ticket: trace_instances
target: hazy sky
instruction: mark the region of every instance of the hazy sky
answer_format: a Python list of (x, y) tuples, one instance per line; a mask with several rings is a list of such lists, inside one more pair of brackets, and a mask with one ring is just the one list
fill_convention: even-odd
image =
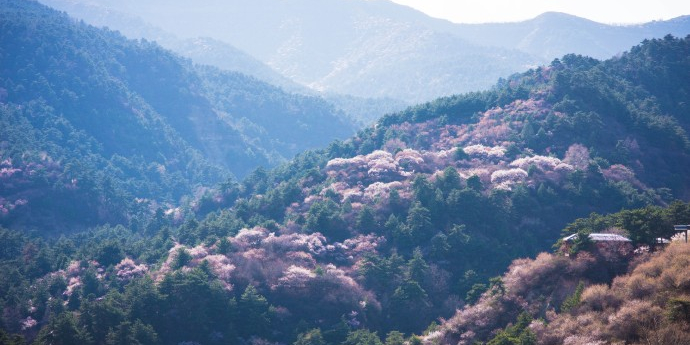
[(397, 3), (413, 7), (434, 17), (447, 19), (455, 22), (468, 23), (519, 21), (532, 18), (544, 12), (551, 11), (563, 12), (605, 23), (637, 23), (670, 18), (690, 14), (690, 0), (391, 0)]

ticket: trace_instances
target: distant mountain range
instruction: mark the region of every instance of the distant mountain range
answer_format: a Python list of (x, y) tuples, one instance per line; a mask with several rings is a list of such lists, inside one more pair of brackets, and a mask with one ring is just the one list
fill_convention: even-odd
[[(546, 13), (531, 20), (517, 23), (485, 24), (457, 24), (429, 17), (418, 11), (386, 1), (345, 0), (297, 1), (260, 0), (251, 2), (211, 0), (201, 4), (184, 1), (42, 0), (46, 4), (64, 10), (88, 21), (127, 32), (142, 25), (159, 28), (191, 42), (172, 48), (186, 56), (224, 68), (234, 68), (286, 87), (294, 86), (275, 74), (271, 69), (300, 84), (318, 91), (351, 95), (361, 98), (385, 98), (401, 100), (410, 104), (430, 100), (437, 97), (489, 88), (497, 79), (550, 61), (565, 54), (574, 53), (600, 58), (608, 58), (643, 40), (670, 34), (682, 37), (690, 33), (690, 17), (682, 17), (667, 21), (621, 26), (601, 24), (562, 13)], [(249, 62), (244, 54), (225, 45), (234, 46), (268, 65), (268, 69)], [(144, 36), (163, 38), (151, 31), (140, 31)], [(390, 106), (391, 111), (401, 106)]]
[(284, 76), (263, 62), (243, 51), (226, 42), (208, 37), (201, 37), (183, 38), (153, 25), (135, 15), (101, 3), (88, 1), (76, 1), (46, 0), (42, 3), (66, 12), (71, 16), (82, 19), (97, 27), (108, 27), (119, 31), (128, 38), (136, 39), (143, 38), (154, 41), (164, 47), (192, 60), (196, 63), (214, 66), (224, 70), (239, 72), (279, 87), (289, 92), (294, 92), (310, 96), (320, 95), (327, 99), (338, 109), (343, 111), (350, 117), (358, 121), (360, 125), (370, 124), (386, 113), (391, 113), (403, 109), (411, 103), (404, 101), (390, 98), (360, 97), (332, 92), (319, 92)]
[(118, 31), (125, 36), (133, 39), (146, 38), (191, 59), (196, 63), (215, 66), (222, 69), (239, 72), (291, 91), (309, 92), (307, 88), (285, 77), (257, 59), (227, 43), (208, 37), (181, 38), (172, 33), (154, 25), (135, 15), (96, 2), (82, 1), (45, 0), (40, 2), (56, 9), (67, 12), (70, 16), (84, 20), (88, 23), (97, 27), (106, 27)]
[(515, 49), (548, 61), (566, 54), (579, 54), (601, 59), (607, 59), (623, 52), (631, 46), (638, 44), (644, 39), (659, 38), (669, 34), (679, 37), (683, 37), (690, 34), (690, 16), (684, 16), (664, 21), (655, 21), (641, 24), (619, 25), (611, 25), (599, 23), (563, 13), (553, 12), (547, 12), (533, 19), (521, 22), (511, 23), (483, 24), (456, 24), (453, 32), (464, 39), (476, 44), (501, 47), (507, 49)]

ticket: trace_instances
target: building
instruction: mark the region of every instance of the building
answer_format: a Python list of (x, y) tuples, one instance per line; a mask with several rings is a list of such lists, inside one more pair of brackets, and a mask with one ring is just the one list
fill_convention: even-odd
[[(589, 239), (594, 245), (594, 249), (601, 253), (606, 252), (615, 252), (619, 254), (626, 255), (632, 253), (634, 248), (630, 239), (621, 235), (610, 233), (592, 233), (588, 235)], [(571, 252), (572, 246), (580, 234), (573, 234), (562, 239), (561, 253), (562, 252), (567, 254)]]
[[(593, 242), (633, 242), (626, 237), (617, 234), (607, 233), (592, 233), (587, 237)], [(571, 243), (578, 238), (578, 233), (563, 238), (563, 242), (569, 242)]]

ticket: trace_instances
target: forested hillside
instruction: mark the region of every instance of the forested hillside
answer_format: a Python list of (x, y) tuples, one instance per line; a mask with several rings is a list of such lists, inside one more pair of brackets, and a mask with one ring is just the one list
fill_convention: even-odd
[[(2, 328), (8, 333), (20, 333), (38, 343), (181, 343), (309, 343), (350, 344), (386, 342), (397, 345), (413, 334), (434, 334), (438, 317), (451, 318), (459, 307), (487, 299), (494, 291), (516, 287), (498, 277), (515, 258), (530, 256), (551, 248), (567, 224), (592, 212), (609, 213), (631, 208), (669, 204), (674, 198), (686, 199), (689, 191), (688, 86), (690, 82), (690, 37), (649, 40), (607, 62), (570, 54), (548, 65), (500, 81), (493, 90), (444, 98), (387, 117), (347, 141), (334, 141), (327, 149), (302, 153), (290, 162), (271, 170), (257, 169), (239, 183), (229, 180), (174, 207), (159, 208), (148, 217), (58, 238), (44, 238), (12, 228), (1, 232), (3, 244), (0, 290), (3, 311)], [(622, 227), (631, 237), (635, 246), (649, 244), (673, 231), (670, 227), (651, 228), (633, 214), (596, 223)], [(663, 224), (687, 220), (687, 204), (673, 203), (676, 213), (657, 212)], [(14, 178), (25, 172), (14, 165), (21, 153), (3, 163), (3, 178)], [(202, 72), (197, 75), (207, 93), (224, 76)], [(16, 122), (31, 123), (32, 116), (18, 116), (29, 107), (6, 105)], [(454, 321), (437, 330), (456, 342), (460, 323)], [(221, 92), (207, 99), (212, 108), (231, 101), (231, 95)], [(587, 282), (600, 284), (622, 270), (616, 265), (607, 276), (596, 275)], [(493, 328), (472, 330), (479, 341), (496, 335)], [(3, 207), (10, 213), (25, 206), (15, 200)], [(492, 324), (504, 328), (516, 314), (512, 313)], [(582, 226), (583, 221), (567, 228), (571, 231), (601, 230)], [(510, 336), (524, 329), (509, 328)], [(577, 263), (558, 263), (560, 268)]]
[(47, 0), (39, 2), (59, 11), (64, 11), (71, 17), (82, 20), (91, 25), (98, 27), (105, 27), (114, 30), (131, 39), (146, 39), (150, 41), (154, 41), (164, 47), (192, 60), (196, 63), (213, 66), (225, 70), (233, 71), (252, 76), (258, 79), (290, 91), (303, 91), (307, 88), (283, 76), (257, 59), (227, 43), (207, 37), (181, 38), (152, 24), (137, 16), (108, 6), (104, 3), (89, 1), (82, 2), (57, 0)]
[(80, 224), (127, 223), (133, 214), (163, 202), (178, 202), (181, 196), (192, 194), (198, 187), (211, 186), (232, 176), (241, 178), (258, 166), (273, 166), (306, 149), (323, 146), (334, 139), (351, 136), (354, 126), (323, 99), (288, 94), (277, 88), (240, 74), (220, 71), (209, 67), (196, 66), (150, 42), (127, 40), (117, 33), (91, 27), (32, 1), (5, 0), (0, 3), (0, 153), (2, 186), (0, 224), (41, 228), (42, 232), (68, 229)]
[[(631, 253), (632, 248), (619, 245), (598, 246), (593, 243), (581, 243), (577, 251), (561, 251), (554, 254), (541, 253), (534, 259), (515, 260), (504, 275), (494, 278), (491, 285), (478, 302), (461, 310), (424, 338), (428, 344), (473, 344), (479, 341), (490, 345), (505, 344), (599, 344), (615, 343), (636, 344), (686, 344), (690, 339), (688, 324), (688, 281), (686, 272), (690, 249), (680, 233), (676, 242), (669, 244), (654, 244), (653, 248), (642, 247)], [(566, 228), (567, 233), (617, 232), (635, 238), (650, 236), (669, 236), (673, 234), (673, 224), (687, 224), (690, 220), (689, 204), (675, 203), (668, 208), (652, 207), (625, 211), (605, 216), (595, 214), (588, 218), (577, 220)]]

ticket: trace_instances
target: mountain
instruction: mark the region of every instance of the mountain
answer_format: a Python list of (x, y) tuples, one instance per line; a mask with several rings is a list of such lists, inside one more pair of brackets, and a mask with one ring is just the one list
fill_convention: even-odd
[[(631, 238), (630, 246), (645, 247), (673, 234), (672, 222), (688, 222), (688, 205), (673, 200), (688, 197), (690, 154), (688, 111), (690, 70), (690, 37), (647, 40), (622, 55), (605, 61), (569, 54), (552, 63), (500, 81), (492, 90), (443, 98), (387, 116), (350, 139), (332, 142), (325, 150), (303, 152), (287, 163), (270, 170), (257, 169), (240, 182), (230, 180), (185, 199), (181, 204), (157, 208), (122, 225), (102, 225), (61, 238), (46, 238), (11, 227), (0, 231), (4, 245), (0, 260), (3, 332), (20, 333), (36, 343), (206, 343), (380, 343), (384, 334), (387, 342), (486, 340), (533, 336), (525, 330), (532, 317), (554, 316), (549, 307), (567, 300), (570, 312), (552, 326), (537, 329), (557, 343), (564, 330), (605, 330), (618, 339), (636, 340), (628, 328), (589, 325), (577, 315), (633, 326), (624, 320), (638, 307), (652, 306), (650, 316), (660, 315), (657, 301), (627, 307), (595, 301), (611, 294), (604, 285), (625, 271), (628, 263), (612, 252), (568, 257), (543, 254), (532, 260), (517, 260), (504, 278), (498, 277), (516, 258), (532, 257), (548, 249), (562, 236), (562, 229), (580, 234), (616, 227)], [(682, 289), (672, 289), (679, 314), (683, 318)], [(621, 214), (575, 221), (594, 212)], [(209, 102), (221, 104), (227, 100), (223, 91)], [(586, 314), (608, 310), (621, 318)], [(572, 248), (588, 248), (585, 239)], [(198, 78), (214, 82), (201, 71)], [(575, 293), (582, 279), (581, 297)], [(14, 164), (3, 173), (14, 174)], [(523, 308), (529, 313), (516, 320)]]
[(133, 39), (139, 39), (143, 38), (152, 41), (185, 57), (192, 59), (195, 63), (214, 66), (224, 70), (237, 72), (254, 77), (273, 85), (279, 86), (288, 91), (304, 93), (307, 89), (283, 76), (263, 63), (231, 45), (208, 37), (198, 37), (182, 39), (171, 33), (147, 23), (142, 19), (134, 15), (128, 14), (95, 2), (87, 2), (52, 0), (46, 0), (40, 2), (55, 9), (67, 12), (70, 16), (85, 20), (90, 24), (99, 27), (107, 27), (113, 30), (117, 30), (127, 37)]
[(307, 88), (296, 83), (278, 73), (258, 60), (230, 45), (211, 38), (197, 38), (195, 39), (188, 39), (174, 43), (168, 45), (170, 49), (186, 57), (191, 59), (196, 63), (217, 67), (223, 70), (239, 72), (266, 82), (270, 84), (278, 86), (290, 92), (305, 94), (309, 93)]
[[(176, 240), (186, 250), (205, 250), (211, 256), (219, 242), (205, 246), (203, 238), (227, 236), (235, 251), (226, 255), (229, 263), (244, 262), (225, 283), (255, 286), (273, 305), (287, 308), (292, 315), (315, 316), (309, 327), (336, 332), (339, 317), (380, 334), (396, 331), (420, 334), (434, 319), (451, 317), (455, 309), (475, 301), (514, 258), (532, 256), (551, 247), (569, 222), (594, 212), (607, 213), (654, 204), (666, 205), (676, 198), (687, 198), (690, 182), (684, 173), (690, 164), (687, 114), (690, 39), (667, 38), (647, 41), (616, 58), (604, 61), (572, 55), (500, 82), (493, 90), (444, 98), (388, 116), (348, 141), (332, 143), (325, 151), (305, 153), (286, 166), (253, 174), (239, 185), (226, 185), (191, 202), (200, 223), (181, 224)], [(635, 245), (650, 244), (673, 229), (668, 227), (660, 233), (650, 232), (633, 237)], [(239, 258), (250, 255), (258, 262), (256, 267)], [(353, 280), (333, 282), (334, 276), (348, 277)], [(332, 285), (331, 295), (319, 289)], [(343, 295), (345, 287), (355, 295)], [(310, 308), (318, 300), (318, 309)]]
[[(629, 267), (616, 253), (584, 254), (588, 241), (576, 242), (571, 257), (543, 254), (536, 259), (516, 261), (504, 278), (498, 277), (516, 258), (538, 256), (567, 232), (616, 231), (630, 236), (630, 246), (645, 248), (672, 234), (671, 223), (690, 221), (688, 205), (673, 200), (690, 196), (690, 122), (689, 118), (690, 37), (650, 39), (606, 61), (570, 54), (534, 69), (502, 79), (490, 90), (446, 97), (386, 116), (346, 141), (331, 141), (328, 136), (351, 129), (323, 99), (289, 94), (247, 76), (189, 62), (147, 41), (131, 41), (112, 31), (96, 29), (33, 2), (3, 0), (0, 11), (0, 180), (0, 341), (24, 343), (17, 333), (36, 344), (182, 343), (233, 344), (297, 343), (380, 344), (383, 335), (388, 343), (478, 340), (543, 337), (557, 343), (571, 331), (610, 332), (611, 339), (634, 342), (653, 332), (636, 324), (663, 314), (664, 299), (627, 305), (608, 284)], [(659, 287), (638, 277), (624, 286), (646, 285), (628, 296), (644, 299), (654, 291), (669, 292), (673, 321), (662, 321), (659, 336), (684, 322), (683, 276), (673, 269)], [(271, 169), (257, 168), (240, 181), (229, 176), (232, 168), (244, 173), (255, 162), (272, 163), (313, 145), (326, 148), (303, 152)], [(525, 328), (543, 314), (555, 322), (530, 332)], [(575, 220), (593, 213), (617, 215)], [(592, 332), (594, 342), (609, 337)], [(566, 305), (562, 310), (548, 310), (554, 304)]]
[(214, 66), (220, 69), (241, 73), (280, 87), (286, 91), (311, 96), (321, 96), (333, 103), (336, 108), (345, 112), (349, 117), (354, 119), (363, 125), (371, 124), (380, 117), (385, 114), (401, 110), (410, 105), (407, 102), (390, 98), (358, 97), (330, 92), (322, 93), (307, 87), (285, 77), (262, 62), (228, 43), (208, 37), (180, 38), (171, 33), (147, 23), (136, 15), (125, 13), (96, 2), (88, 2), (53, 0), (44, 0), (43, 3), (56, 9), (67, 12), (71, 16), (84, 20), (93, 26), (106, 27), (119, 31), (125, 36), (132, 39), (143, 39), (151, 40), (187, 58), (192, 59), (194, 63)]
[[(473, 305), (465, 307), (426, 336), (426, 342), (442, 344), (469, 344), (482, 341), (488, 344), (582, 344), (623, 342), (633, 344), (681, 344), (690, 341), (686, 309), (688, 288), (684, 277), (684, 265), (690, 252), (690, 246), (679, 238), (675, 242), (663, 245), (657, 244), (655, 252), (649, 252), (649, 246), (632, 253), (629, 244), (585, 244), (576, 252), (541, 253), (534, 259), (516, 259), (505, 274), (493, 280), (491, 288)], [(616, 231), (638, 236), (650, 230), (659, 234), (672, 232), (673, 224), (686, 223), (690, 218), (688, 204), (675, 203), (668, 208), (650, 207), (643, 209), (629, 210), (606, 216), (595, 215), (575, 222), (569, 228), (583, 234), (591, 232)]]
[[(148, 41), (131, 41), (114, 32), (90, 27), (33, 1), (2, 1), (0, 44), (0, 99), (2, 111), (3, 212), (3, 224), (37, 226), (46, 223), (44, 217), (55, 217), (55, 227), (70, 227), (61, 220), (83, 217), (86, 225), (105, 221), (120, 222), (128, 218), (127, 211), (139, 199), (160, 202), (176, 201), (201, 186), (210, 186), (233, 175), (241, 178), (257, 167), (275, 165), (306, 149), (322, 146), (334, 139), (350, 136), (355, 127), (328, 103), (320, 98), (295, 95), (241, 74), (196, 66)], [(63, 206), (74, 210), (59, 210)]]
[(507, 49), (516, 49), (528, 54), (539, 57), (547, 61), (571, 53), (579, 54), (601, 59), (609, 58), (622, 52), (645, 39), (660, 38), (668, 34), (681, 37), (690, 34), (690, 16), (684, 16), (664, 21), (655, 21), (641, 24), (621, 25), (612, 25), (599, 23), (563, 13), (547, 12), (533, 19), (514, 23), (459, 24), (453, 32), (463, 38), (475, 44), (500, 47)]
[[(94, 0), (47, 0), (53, 6), (69, 11), (76, 3), (131, 15), (183, 38), (208, 37), (234, 46), (255, 57), (287, 77), (318, 91), (339, 93), (367, 98), (376, 97), (397, 99), (410, 103), (424, 102), (442, 96), (490, 88), (497, 79), (550, 61), (566, 54), (574, 53), (605, 59), (620, 53), (645, 39), (660, 38), (668, 34), (682, 37), (690, 33), (690, 23), (687, 17), (635, 25), (607, 25), (560, 13), (546, 13), (531, 20), (517, 23), (483, 24), (457, 24), (429, 17), (412, 9), (386, 1), (346, 0), (313, 1), (305, 0), (287, 2), (274, 0), (243, 2), (211, 1), (201, 6), (182, 1), (157, 2)], [(84, 14), (85, 21), (93, 20), (97, 15)], [(117, 26), (126, 28), (127, 22)]]
[[(77, 1), (88, 6), (101, 8), (138, 17), (150, 24), (185, 39), (208, 37), (234, 46), (257, 58), (289, 78), (318, 91), (337, 93), (366, 98), (390, 98), (409, 103), (424, 101), (443, 95), (464, 92), (488, 87), (497, 79), (543, 62), (518, 51), (498, 48), (485, 49), (436, 27), (450, 27), (448, 23), (432, 19), (416, 11), (385, 1), (345, 1), (341, 0), (317, 1), (302, 0), (289, 2), (263, 0), (256, 2), (210, 2), (200, 6), (180, 1), (162, 3), (144, 2)], [(74, 8), (73, 1), (50, 0), (47, 4), (69, 11)], [(98, 14), (82, 13), (87, 21), (98, 20)], [(479, 67), (480, 61), (490, 67)], [(113, 28), (126, 27), (126, 22)]]

